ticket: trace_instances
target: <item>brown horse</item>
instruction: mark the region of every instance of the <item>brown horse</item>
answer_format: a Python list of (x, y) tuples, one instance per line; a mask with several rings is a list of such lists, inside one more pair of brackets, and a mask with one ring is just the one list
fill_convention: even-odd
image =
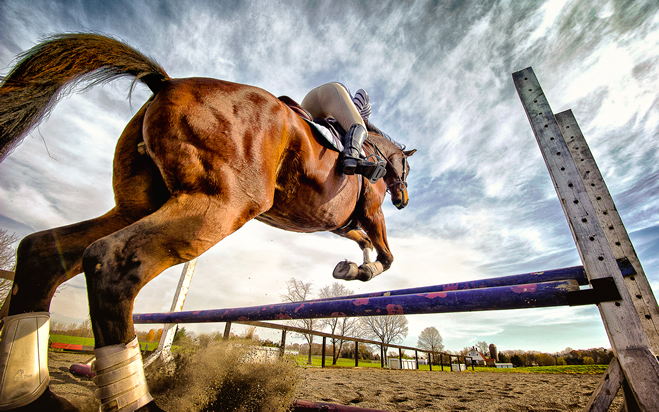
[[(336, 171), (338, 153), (325, 148), (315, 140), (309, 125), (272, 94), (255, 87), (206, 78), (172, 79), (155, 63), (128, 46), (110, 38), (94, 34), (58, 35), (25, 52), (0, 89), (0, 156), (4, 156), (48, 114), (60, 91), (83, 79), (93, 85), (127, 75), (145, 83), (154, 94), (128, 123), (118, 141), (114, 158), (113, 179), (116, 206), (103, 216), (79, 223), (32, 234), (20, 243), (9, 315), (48, 311), (56, 287), (84, 270), (96, 348), (129, 343), (135, 336), (132, 319), (133, 302), (141, 288), (166, 268), (195, 258), (252, 219), (289, 231), (304, 232), (329, 231), (356, 241), (365, 253), (365, 262), (360, 266), (345, 262), (336, 267), (334, 277), (366, 281), (388, 269), (394, 260), (387, 243), (385, 223), (381, 206), (388, 190), (394, 205), (401, 209), (408, 204), (406, 177), (410, 171), (406, 158), (413, 154), (370, 130), (368, 143), (387, 159), (387, 174), (373, 185), (359, 175), (347, 176)], [(67, 410), (66, 402), (46, 391), (31, 405), (49, 405), (45, 410)], [(367, 251), (373, 248), (378, 252), (376, 262), (370, 261)], [(143, 410), (159, 410), (152, 401)]]

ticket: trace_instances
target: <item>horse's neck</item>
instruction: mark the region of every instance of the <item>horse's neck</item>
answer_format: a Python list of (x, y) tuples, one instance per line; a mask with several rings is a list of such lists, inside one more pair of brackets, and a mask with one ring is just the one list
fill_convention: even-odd
[(380, 136), (372, 134), (369, 134), (364, 144), (371, 153), (375, 154), (379, 154), (383, 155), (388, 158), (391, 153), (392, 149), (392, 143), (386, 139)]

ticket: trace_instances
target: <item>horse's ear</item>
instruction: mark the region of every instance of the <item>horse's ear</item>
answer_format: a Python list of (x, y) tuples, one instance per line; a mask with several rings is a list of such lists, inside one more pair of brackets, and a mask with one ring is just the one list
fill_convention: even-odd
[(404, 151), (403, 152), (406, 157), (409, 157), (413, 155), (417, 150), (418, 149), (412, 149), (414, 150)]

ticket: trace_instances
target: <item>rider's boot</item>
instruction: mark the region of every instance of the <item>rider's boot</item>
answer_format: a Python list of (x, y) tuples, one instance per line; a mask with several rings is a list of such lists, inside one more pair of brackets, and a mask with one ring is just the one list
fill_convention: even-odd
[(78, 411), (69, 402), (53, 394), (48, 388), (50, 379), (47, 363), (50, 318), (48, 312), (31, 312), (6, 317), (2, 319), (3, 325), (0, 335), (0, 410), (37, 411), (41, 410)]
[(360, 124), (353, 124), (345, 135), (344, 144), (344, 148), (342, 152), (342, 170), (345, 175), (354, 175), (361, 161), (361, 148), (363, 143), (367, 136), (367, 130)]

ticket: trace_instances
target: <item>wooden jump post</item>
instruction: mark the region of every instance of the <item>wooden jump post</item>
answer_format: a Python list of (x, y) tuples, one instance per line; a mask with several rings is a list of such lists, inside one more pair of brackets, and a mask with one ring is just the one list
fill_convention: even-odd
[[(528, 68), (513, 74), (513, 80), (535, 135), (572, 232), (583, 266), (490, 279), (310, 301), (224, 309), (134, 315), (134, 323), (169, 323), (236, 322), (331, 317), (375, 316), (395, 314), (441, 313), (594, 304), (599, 308), (615, 357), (586, 407), (586, 411), (606, 411), (619, 389), (623, 388), (627, 411), (659, 412), (659, 307), (608, 190), (571, 110), (554, 115), (532, 69)], [(590, 289), (580, 290), (579, 285), (589, 285)]]
[[(659, 411), (659, 362), (656, 356), (659, 352), (659, 310), (654, 296), (608, 190), (571, 111), (554, 115), (532, 69), (528, 68), (513, 74), (514, 83), (541, 150), (566, 216), (592, 289), (574, 294), (574, 301), (597, 304), (616, 358), (611, 364), (598, 388), (593, 394), (586, 410), (606, 410), (622, 385), (624, 390), (627, 410)], [(624, 278), (615, 260), (621, 257), (627, 258), (636, 271), (635, 275)]]

